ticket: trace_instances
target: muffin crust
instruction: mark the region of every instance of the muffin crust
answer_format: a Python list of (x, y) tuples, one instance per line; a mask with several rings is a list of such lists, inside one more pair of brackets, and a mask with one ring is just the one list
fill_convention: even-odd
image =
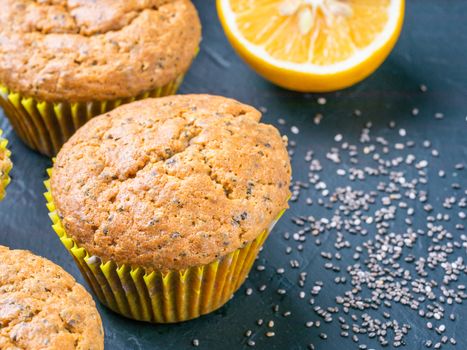
[(63, 269), (46, 259), (37, 256), (27, 251), (17, 250), (10, 250), (6, 247), (0, 246), (0, 349), (18, 349), (97, 350), (104, 349), (103, 331), (100, 317), (91, 296), (67, 273)]
[(148, 270), (179, 270), (208, 263), (233, 251), (254, 239), (270, 225), (287, 205), (291, 172), (290, 163), (284, 141), (273, 126), (260, 123), (261, 114), (256, 109), (227, 98), (205, 95), (181, 95), (155, 99), (148, 99), (128, 104), (93, 119), (84, 126), (64, 145), (55, 162), (51, 180), (51, 189), (57, 211), (68, 234), (89, 252), (105, 261), (112, 260), (120, 264), (144, 267)]
[(134, 96), (167, 84), (185, 72), (191, 63), (200, 41), (200, 22), (193, 4), (188, 0), (63, 0), (45, 1), (23, 0), (0, 0), (0, 82), (12, 90), (27, 96), (49, 101), (75, 101), (104, 100)]

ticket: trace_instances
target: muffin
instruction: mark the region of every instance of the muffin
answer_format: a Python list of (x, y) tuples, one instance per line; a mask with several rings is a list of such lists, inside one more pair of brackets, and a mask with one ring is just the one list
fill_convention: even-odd
[(0, 349), (68, 349), (95, 350), (104, 349), (104, 338), (101, 320), (91, 296), (64, 270), (50, 261), (23, 250), (10, 250), (6, 247), (0, 246)]
[(8, 185), (10, 181), (9, 173), (12, 167), (12, 163), (10, 159), (11, 152), (6, 148), (8, 143), (6, 139), (2, 138), (2, 131), (0, 128), (0, 202), (4, 198), (5, 194), (5, 190)]
[(0, 103), (18, 135), (32, 148), (46, 155), (55, 155), (66, 140), (89, 119), (133, 100), (167, 95), (175, 93), (198, 50), (200, 39), (200, 22), (195, 8), (189, 0), (152, 0), (142, 1), (130, 0), (70, 1), (60, 0), (52, 1), (0, 0)]
[(244, 281), (262, 244), (276, 221), (287, 207), (291, 170), (284, 140), (273, 126), (260, 123), (261, 115), (256, 109), (227, 98), (205, 95), (181, 95), (140, 101), (125, 105), (89, 121), (62, 148), (54, 164), (46, 196), (54, 228), (74, 257), (98, 298), (111, 309), (130, 318), (160, 323), (184, 321), (210, 312), (224, 305)]

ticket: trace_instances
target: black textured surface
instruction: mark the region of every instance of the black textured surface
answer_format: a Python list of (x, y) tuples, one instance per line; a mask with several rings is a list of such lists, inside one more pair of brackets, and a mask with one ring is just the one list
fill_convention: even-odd
[[(448, 179), (441, 179), (429, 170), (429, 183), (426, 187), (435, 202), (453, 192), (450, 185), (454, 180), (466, 188), (465, 170), (452, 179), (453, 165), (467, 159), (467, 67), (465, 55), (467, 51), (467, 3), (463, 0), (408, 0), (405, 25), (397, 46), (383, 66), (367, 80), (347, 90), (325, 95), (328, 102), (322, 106), (316, 103), (316, 95), (306, 95), (286, 91), (271, 85), (259, 77), (240, 61), (227, 42), (218, 22), (213, 1), (196, 0), (204, 28), (204, 38), (201, 51), (181, 89), (182, 93), (210, 93), (228, 96), (257, 107), (265, 106), (268, 110), (263, 120), (274, 124), (299, 144), (293, 161), (294, 179), (306, 181), (308, 169), (303, 160), (306, 149), (312, 148), (325, 166), (323, 174), (330, 189), (344, 181), (335, 175), (336, 165), (324, 161), (326, 151), (335, 144), (333, 139), (335, 134), (342, 133), (346, 139), (356, 143), (363, 124), (371, 119), (373, 124), (372, 133), (380, 134), (393, 141), (401, 139), (396, 131), (387, 129), (388, 121), (393, 120), (408, 131), (406, 138), (418, 143), (412, 152), (417, 156), (422, 151), (420, 143), (428, 138), (440, 152), (440, 157), (429, 161), (448, 172)], [(192, 339), (198, 338), (202, 349), (239, 349), (246, 346), (245, 330), (252, 329), (256, 333), (253, 337), (257, 349), (302, 349), (312, 341), (318, 349), (354, 349), (358, 346), (350, 340), (339, 338), (339, 322), (322, 325), (321, 330), (305, 328), (304, 322), (318, 319), (306, 301), (298, 298), (299, 289), (296, 283), (300, 271), (308, 271), (307, 292), (316, 280), (323, 280), (325, 287), (316, 302), (323, 306), (332, 305), (336, 295), (345, 289), (333, 283), (334, 273), (324, 270), (320, 250), (331, 251), (334, 240), (331, 233), (323, 235), (321, 247), (316, 247), (311, 240), (307, 242), (303, 253), (285, 254), (286, 243), (281, 236), (284, 231), (295, 232), (297, 228), (290, 222), (291, 216), (299, 214), (330, 217), (329, 213), (316, 205), (306, 207), (301, 197), (299, 204), (294, 204), (275, 228), (259, 259), (267, 267), (264, 272), (253, 271), (245, 285), (227, 305), (213, 314), (180, 325), (153, 325), (134, 322), (123, 318), (98, 305), (104, 322), (107, 349), (190, 349)], [(52, 230), (43, 198), (45, 170), (52, 162), (26, 148), (14, 134), (2, 114), (0, 124), (9, 140), (15, 163), (6, 199), (0, 205), (0, 245), (28, 249), (61, 265), (83, 283), (78, 270)], [(408, 308), (397, 305), (390, 310), (396, 318), (413, 326), (406, 340), (408, 349), (421, 349), (423, 339), (434, 338), (434, 332), (426, 330), (425, 321)], [(455, 305), (453, 310), (459, 316), (455, 322), (444, 320), (448, 327), (447, 335), (457, 337), (457, 349), (466, 349), (467, 310), (465, 304)], [(264, 338), (265, 326), (255, 326), (258, 318), (275, 321), (275, 338)], [(418, 206), (414, 221), (414, 228), (425, 226)], [(404, 232), (406, 226), (397, 219), (392, 228), (394, 232)], [(319, 127), (313, 123), (313, 117), (319, 111), (325, 115)], [(300, 260), (301, 269), (289, 269), (289, 262), (291, 258)], [(461, 234), (453, 228), (458, 220), (454, 211), (450, 213), (457, 218), (448, 224), (455, 236)], [(414, 250), (415, 254), (422, 251), (427, 241), (420, 240)], [(283, 296), (276, 294), (276, 288), (286, 288), (289, 294)], [(300, 129), (299, 135), (291, 135), (290, 128), (293, 124)], [(430, 90), (423, 94), (418, 90), (421, 83), (426, 84)], [(433, 116), (437, 111), (445, 114), (444, 120), (436, 120)], [(287, 272), (283, 276), (275, 273), (277, 267), (285, 267)], [(420, 108), (420, 114), (414, 118), (411, 114), (412, 107)], [(330, 338), (323, 342), (318, 335), (324, 330)], [(245, 287), (254, 288), (253, 296), (245, 296)], [(369, 346), (379, 349), (378, 344), (362, 337)], [(256, 289), (265, 282), (267, 290), (260, 294)], [(351, 116), (354, 109), (362, 110), (362, 117)], [(287, 123), (284, 127), (277, 124), (278, 117), (286, 119)], [(276, 314), (272, 310), (273, 304), (280, 304), (280, 312)], [(282, 312), (290, 309), (293, 315), (284, 319)], [(355, 236), (351, 242), (360, 242), (363, 238)], [(345, 267), (348, 257), (344, 256), (341, 266)], [(370, 188), (375, 184), (369, 182), (362, 187)]]

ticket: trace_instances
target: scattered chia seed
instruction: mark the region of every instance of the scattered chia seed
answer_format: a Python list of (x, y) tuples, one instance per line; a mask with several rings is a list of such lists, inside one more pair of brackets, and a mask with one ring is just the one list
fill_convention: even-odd
[[(405, 347), (412, 328), (426, 325), (426, 332), (430, 334), (421, 344), (427, 348), (439, 349), (445, 344), (456, 344), (451, 332), (456, 318), (456, 306), (462, 304), (467, 297), (465, 282), (467, 267), (463, 254), (467, 246), (464, 221), (466, 217), (467, 195), (463, 174), (465, 163), (453, 160), (449, 167), (442, 169), (438, 164), (440, 153), (431, 140), (416, 141), (408, 138), (412, 132), (393, 121), (389, 122), (390, 133), (386, 131), (376, 135), (372, 123), (367, 120), (354, 140), (341, 130), (332, 137), (335, 142), (329, 149), (307, 150), (303, 162), (304, 178), (294, 178), (291, 187), (292, 201), (307, 204), (293, 213), (287, 232), (278, 237), (284, 244), (280, 251), (287, 257), (281, 266), (270, 272), (281, 284), (272, 287), (278, 294), (273, 312), (278, 313), (280, 300), (293, 298), (307, 310), (310, 321), (303, 321), (306, 328), (318, 328), (327, 332), (329, 327), (338, 327), (341, 336), (352, 340), (359, 349), (368, 349), (368, 339), (384, 347), (398, 348)], [(320, 281), (312, 281), (302, 269), (308, 265), (315, 254), (319, 257), (312, 262), (332, 276), (328, 286)], [(417, 316), (418, 320), (406, 323), (403, 312)], [(318, 113), (312, 121), (318, 126), (324, 116)], [(438, 190), (431, 185), (431, 179), (443, 184)], [(269, 284), (258, 284), (257, 290), (264, 291)], [(323, 296), (331, 296), (331, 304), (324, 303)], [(292, 317), (291, 311), (281, 311), (284, 317)], [(297, 127), (289, 128), (294, 135), (300, 133)], [(418, 115), (421, 111), (414, 107), (411, 115)], [(435, 113), (435, 119), (443, 119), (443, 113)], [(257, 265), (256, 271), (265, 271), (264, 265)], [(319, 339), (327, 339), (326, 333), (320, 332)], [(420, 85), (420, 91), (427, 92), (426, 85)], [(289, 145), (292, 150), (298, 145), (290, 141)], [(361, 116), (361, 111), (355, 110), (354, 115)], [(315, 345), (304, 343), (311, 350)]]
[(313, 121), (315, 125), (319, 125), (321, 122), (323, 118), (323, 114), (319, 113), (318, 113), (314, 116)]
[(320, 97), (317, 99), (317, 103), (320, 105), (325, 105), (327, 101), (326, 98), (322, 97)]
[(300, 132), (298, 127), (294, 126), (291, 127), (291, 132), (294, 134), (299, 134), (299, 132)]
[(255, 341), (254, 341), (250, 339), (247, 341), (247, 345), (250, 347), (254, 347), (256, 345)]
[(341, 142), (343, 138), (342, 134), (336, 134), (334, 138), (335, 142)]

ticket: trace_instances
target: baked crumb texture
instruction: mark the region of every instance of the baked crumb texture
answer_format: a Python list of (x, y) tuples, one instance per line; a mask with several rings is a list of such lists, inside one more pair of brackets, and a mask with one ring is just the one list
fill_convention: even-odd
[(259, 122), (261, 115), (256, 109), (226, 98), (206, 95), (183, 95), (156, 99), (148, 99), (123, 106), (110, 113), (95, 118), (81, 128), (63, 148), (56, 159), (51, 180), (51, 189), (56, 207), (67, 234), (90, 253), (106, 261), (142, 267), (148, 270), (177, 270), (209, 263), (239, 248), (255, 238), (268, 227), (287, 205), (291, 172), (289, 158), (282, 138), (274, 127)]
[(259, 122), (261, 115), (256, 109), (222, 97), (203, 95), (182, 95), (156, 99), (150, 99), (126, 105), (92, 120), (76, 133), (59, 153), (46, 185), (50, 191), (46, 195), (55, 229), (65, 245), (75, 257), (102, 302), (127, 317), (156, 322), (175, 322), (196, 317), (222, 306), (242, 283), (271, 227), (287, 207), (291, 170), (284, 141), (274, 127)]
[(196, 52), (200, 38), (200, 23), (195, 8), (189, 0), (110, 0), (96, 1), (78, 0), (74, 1), (60, 0), (50, 2), (27, 0), (0, 0), (0, 39), (0, 82), (11, 90), (24, 96), (46, 101), (81, 101), (108, 100), (131, 97), (170, 83), (187, 70)]
[(10, 250), (6, 247), (0, 246), (0, 349), (52, 349), (62, 350), (71, 349), (94, 350), (104, 349), (104, 338), (101, 320), (91, 296), (74, 279), (60, 267), (45, 259), (37, 256), (27, 251), (17, 250)]
[(198, 50), (201, 34), (200, 22), (195, 8), (189, 0), (155, 0), (141, 1), (113, 0), (93, 2), (80, 0), (71, 2), (62, 0), (50, 2), (40, 2), (29, 0), (0, 0), (0, 59), (0, 103), (18, 135), (32, 148), (52, 157), (77, 129), (94, 116), (107, 112), (122, 104), (149, 97), (165, 96), (175, 93)]

